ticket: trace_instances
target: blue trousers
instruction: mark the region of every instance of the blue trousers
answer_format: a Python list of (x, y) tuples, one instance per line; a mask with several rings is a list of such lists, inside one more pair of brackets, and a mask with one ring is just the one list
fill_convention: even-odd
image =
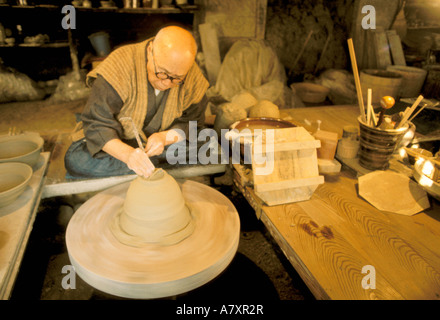
[[(64, 161), (67, 172), (66, 177), (68, 179), (100, 178), (113, 176), (128, 175), (135, 174), (135, 172), (128, 168), (126, 164), (110, 155), (107, 154), (103, 157), (98, 158), (92, 157), (87, 148), (86, 140), (82, 139), (71, 144), (65, 155)], [(156, 168), (164, 164), (167, 164), (166, 155), (167, 151), (170, 146), (167, 146), (161, 155), (150, 157), (150, 159)], [(185, 146), (188, 153), (190, 149), (192, 150), (191, 146), (188, 146), (187, 141), (182, 141), (173, 145), (174, 147), (179, 146)], [(186, 151), (184, 156), (187, 157)]]

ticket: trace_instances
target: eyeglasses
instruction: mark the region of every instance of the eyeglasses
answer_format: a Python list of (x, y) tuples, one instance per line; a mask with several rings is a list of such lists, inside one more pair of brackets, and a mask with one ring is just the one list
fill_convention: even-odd
[(160, 79), (160, 80), (164, 80), (169, 79), (173, 84), (180, 85), (184, 83), (184, 79), (180, 78), (176, 78), (168, 75), (167, 73), (163, 72), (157, 72), (155, 60), (154, 55), (153, 46), (150, 48), (152, 48), (153, 64), (156, 77)]

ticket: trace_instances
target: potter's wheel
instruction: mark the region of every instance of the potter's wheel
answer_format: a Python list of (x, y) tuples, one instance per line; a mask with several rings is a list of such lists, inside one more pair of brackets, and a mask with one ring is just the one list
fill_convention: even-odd
[(130, 183), (125, 183), (106, 190), (92, 197), (77, 210), (69, 223), (66, 233), (66, 242), (70, 260), (77, 274), (90, 285), (104, 292), (121, 297), (141, 299), (150, 299), (168, 297), (187, 292), (203, 285), (213, 279), (223, 271), (232, 260), (238, 247), (240, 226), (239, 216), (233, 204), (221, 193), (203, 184), (188, 180), (180, 184), (185, 201), (192, 209), (195, 226), (193, 233), (188, 237), (175, 245), (165, 246), (154, 244), (138, 247), (127, 246), (118, 241), (110, 230), (109, 225), (122, 206)]

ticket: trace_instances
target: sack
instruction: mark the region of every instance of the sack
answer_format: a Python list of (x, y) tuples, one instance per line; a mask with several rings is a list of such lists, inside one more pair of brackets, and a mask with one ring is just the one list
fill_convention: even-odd
[(286, 84), (287, 79), (284, 67), (280, 62), (274, 50), (262, 40), (239, 40), (233, 44), (223, 60), (215, 85), (208, 90), (208, 96), (220, 96), (228, 101), (232, 101), (233, 97), (240, 93), (247, 92), (251, 93), (257, 100), (269, 100), (281, 108), (286, 107), (292, 107), (291, 102), (292, 91)]
[(12, 68), (5, 67), (0, 60), (0, 103), (19, 101), (42, 100), (45, 96), (45, 91), (38, 87), (37, 83), (24, 74), (19, 72)]

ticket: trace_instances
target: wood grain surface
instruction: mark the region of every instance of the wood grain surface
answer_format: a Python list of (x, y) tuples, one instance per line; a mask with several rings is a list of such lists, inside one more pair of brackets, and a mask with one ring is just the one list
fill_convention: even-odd
[[(379, 211), (357, 196), (356, 179), (341, 175), (338, 180), (320, 185), (310, 201), (275, 207), (263, 207), (262, 220), (280, 235), (278, 240), (282, 243), (289, 259), (299, 272), (317, 298), (324, 299), (438, 299), (440, 295), (440, 248), (436, 244), (440, 243), (440, 208), (438, 203), (433, 203), (433, 207), (423, 213), (410, 217)], [(376, 289), (363, 289), (362, 280), (367, 274), (362, 273), (363, 266), (372, 265), (376, 272)]]
[[(296, 203), (269, 207), (257, 202), (258, 198), (251, 187), (245, 187), (244, 196), (255, 206), (259, 216), (296, 270), (317, 299), (347, 299), (360, 300), (383, 299), (397, 300), (404, 299), (440, 299), (440, 202), (430, 197), (430, 208), (412, 216), (408, 216), (378, 210), (358, 195), (358, 179), (344, 169), (340, 174), (326, 178), (326, 182), (317, 188), (310, 200)], [(283, 110), (282, 117), (291, 117), (290, 121), (311, 131), (317, 130), (313, 123), (317, 120), (322, 120), (321, 129), (336, 132), (341, 138), (343, 125), (357, 125), (358, 110), (357, 106), (332, 106)], [(375, 289), (364, 288), (363, 281), (369, 273), (363, 269), (367, 266), (372, 266), (375, 271)]]
[(298, 126), (301, 126), (311, 132), (315, 132), (317, 128), (317, 120), (322, 120), (320, 128), (322, 130), (338, 133), (338, 138), (342, 138), (342, 130), (345, 125), (354, 125), (358, 126), (357, 118), (360, 114), (358, 105), (344, 105), (342, 106), (309, 107), (307, 108), (281, 109), (280, 112), (281, 118), (285, 119), (290, 121)]
[(187, 205), (191, 207), (195, 225), (195, 230), (188, 238), (174, 245), (166, 246), (151, 244), (138, 248), (125, 245), (119, 242), (110, 231), (109, 224), (123, 204), (129, 183), (119, 185), (95, 195), (79, 208), (69, 223), (66, 233), (66, 242), (70, 259), (78, 275), (92, 286), (102, 291), (121, 297), (147, 299), (174, 296), (194, 289), (210, 281), (222, 272), (232, 260), (238, 247), (240, 226), (238, 214), (232, 203), (221, 193), (203, 184), (187, 180), (180, 185)]

